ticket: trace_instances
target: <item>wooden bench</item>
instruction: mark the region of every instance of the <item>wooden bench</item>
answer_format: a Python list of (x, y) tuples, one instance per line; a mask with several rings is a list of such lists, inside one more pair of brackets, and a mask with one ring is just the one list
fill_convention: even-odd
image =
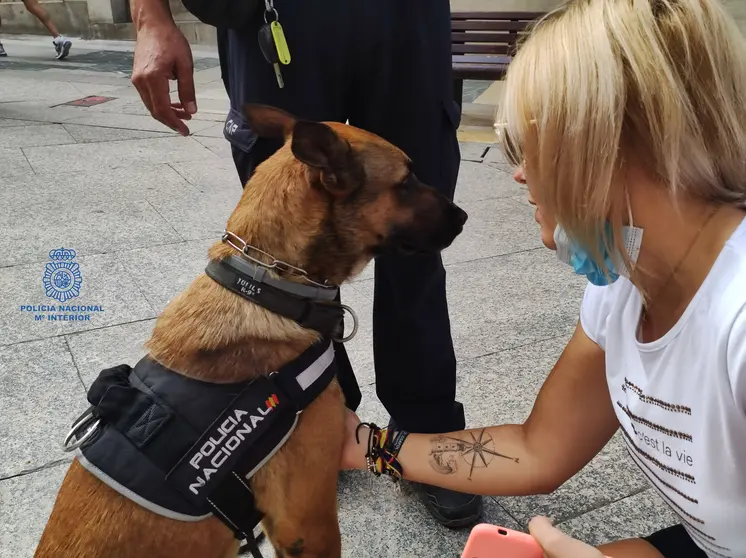
[(452, 62), (454, 85), (454, 98), (461, 108), (463, 101), (463, 83), (465, 79), (494, 80), (503, 79), (514, 54), (517, 41), (525, 33), (528, 26), (537, 19), (545, 14), (542, 12), (453, 12), (451, 16), (452, 28)]

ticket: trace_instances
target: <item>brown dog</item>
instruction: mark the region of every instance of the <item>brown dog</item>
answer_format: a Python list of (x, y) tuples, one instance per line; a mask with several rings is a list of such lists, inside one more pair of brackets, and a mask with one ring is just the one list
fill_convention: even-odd
[[(357, 274), (374, 256), (387, 250), (438, 251), (448, 246), (461, 231), (467, 215), (438, 192), (420, 183), (412, 173), (410, 161), (403, 152), (373, 134), (342, 124), (299, 121), (284, 112), (268, 107), (252, 105), (245, 107), (246, 117), (259, 136), (285, 138), (284, 146), (256, 170), (228, 223), (227, 230), (278, 259), (307, 270), (308, 277), (338, 285)], [(319, 339), (319, 335), (242, 298), (202, 274), (161, 313), (147, 346), (153, 359), (182, 375), (214, 383), (238, 382), (269, 373), (296, 358)], [(338, 468), (344, 432), (344, 401), (339, 385), (335, 381), (304, 411), (290, 440), (250, 479), (258, 509), (265, 513), (263, 526), (278, 556), (339, 557), (341, 552), (336, 500)], [(220, 558), (236, 555), (237, 540), (215, 516), (192, 524), (154, 514), (105, 485), (82, 467), (76, 458), (68, 470), (35, 556), (57, 558), (179, 557)], [(210, 260), (219, 260), (236, 253), (222, 241), (209, 249)]]

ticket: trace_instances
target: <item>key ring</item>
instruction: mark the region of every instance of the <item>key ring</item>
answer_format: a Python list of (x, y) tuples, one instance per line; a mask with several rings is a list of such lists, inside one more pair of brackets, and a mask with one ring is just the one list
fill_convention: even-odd
[(274, 13), (274, 21), (279, 21), (279, 15), (277, 11), (274, 7), (274, 3), (273, 0), (265, 0), (265, 7), (264, 18), (265, 24), (269, 23), (267, 16), (268, 13)]

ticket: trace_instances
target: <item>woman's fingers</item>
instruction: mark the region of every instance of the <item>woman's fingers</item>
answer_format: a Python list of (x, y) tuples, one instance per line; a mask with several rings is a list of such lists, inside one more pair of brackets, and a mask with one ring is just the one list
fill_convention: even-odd
[(536, 517), (529, 522), (529, 532), (543, 548), (545, 555), (549, 558), (604, 558), (602, 553), (595, 548), (569, 536), (553, 526), (550, 520), (545, 517)]

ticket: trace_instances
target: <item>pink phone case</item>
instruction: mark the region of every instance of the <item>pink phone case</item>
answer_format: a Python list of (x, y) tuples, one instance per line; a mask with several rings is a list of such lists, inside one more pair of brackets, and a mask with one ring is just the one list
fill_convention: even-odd
[(543, 550), (536, 540), (528, 534), (489, 524), (479, 524), (472, 529), (461, 558), (543, 558)]

